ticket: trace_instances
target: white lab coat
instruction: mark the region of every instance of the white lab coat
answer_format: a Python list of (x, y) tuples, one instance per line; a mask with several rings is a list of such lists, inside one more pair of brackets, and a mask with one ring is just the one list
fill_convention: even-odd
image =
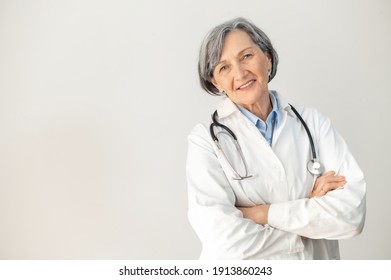
[[(308, 198), (316, 178), (306, 170), (307, 163), (311, 158), (311, 151), (308, 137), (303, 126), (279, 93), (274, 92), (283, 110), (283, 116), (274, 132), (272, 148), (267, 142), (254, 125), (243, 115), (229, 98), (223, 98), (217, 109), (219, 122), (227, 126), (236, 134), (248, 166), (248, 171), (253, 177), (240, 181), (232, 179), (233, 175), (211, 137), (209, 130), (211, 119), (204, 123), (196, 125), (189, 136), (187, 165), (188, 193), (189, 204), (188, 215), (189, 221), (202, 243), (201, 259), (340, 259), (338, 239), (350, 238), (360, 233), (364, 225), (366, 184), (362, 172), (343, 139), (332, 127), (330, 120), (314, 109), (295, 107), (306, 122), (313, 136), (319, 160), (323, 163), (326, 171), (333, 170), (346, 177), (347, 183), (343, 189), (334, 190), (319, 198)], [(235, 207), (252, 206), (260, 204), (270, 204), (268, 225), (259, 225), (248, 219), (243, 218), (242, 212)], [(240, 174), (244, 174), (243, 166), (231, 138), (219, 140), (226, 154)]]

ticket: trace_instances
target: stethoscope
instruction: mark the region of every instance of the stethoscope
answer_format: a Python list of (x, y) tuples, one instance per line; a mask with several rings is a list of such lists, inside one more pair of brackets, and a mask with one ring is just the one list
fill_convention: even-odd
[[(243, 180), (252, 177), (252, 175), (249, 175), (247, 165), (241, 148), (239, 144), (236, 136), (232, 130), (226, 126), (222, 124), (217, 121), (217, 109), (212, 116), (212, 122), (210, 126), (210, 134), (216, 145), (221, 152), (221, 154), (231, 170), (236, 175), (231, 179), (236, 180)], [(230, 161), (224, 152), (221, 146), (217, 137), (220, 134), (225, 134), (231, 137), (239, 154), (241, 162), (244, 167), (245, 173), (242, 177), (235, 169)], [(317, 159), (314, 142), (308, 127), (306, 123), (301, 116), (293, 106), (289, 104), (292, 110), (299, 120), (305, 129), (309, 139), (311, 148), (312, 155), (312, 159), (309, 160), (307, 164), (307, 169), (312, 175), (317, 176), (321, 175), (324, 170), (323, 165)], [(222, 129), (216, 133), (214, 131), (214, 127), (219, 127)]]

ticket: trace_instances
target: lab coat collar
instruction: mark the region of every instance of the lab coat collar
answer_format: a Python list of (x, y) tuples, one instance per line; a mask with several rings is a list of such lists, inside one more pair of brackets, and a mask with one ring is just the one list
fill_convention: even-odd
[(226, 96), (222, 98), (218, 105), (217, 110), (219, 119), (221, 119), (230, 116), (231, 114), (236, 112), (239, 111), (239, 110), (235, 104), (234, 102), (233, 102)]
[[(240, 111), (234, 102), (233, 102), (227, 97), (223, 97), (219, 104), (218, 105), (217, 110), (219, 118), (222, 119), (231, 115), (232, 114)], [(286, 102), (283, 96), (276, 91), (272, 90), (274, 91), (272, 91), (278, 101), (279, 105), (287, 112), (289, 116), (294, 116), (294, 114), (291, 109), (290, 105)]]
[(287, 114), (293, 117), (294, 116), (295, 116), (293, 111), (292, 111), (291, 107), (285, 99), (283, 95), (282, 95), (276, 91), (272, 90), (273, 94), (275, 95), (277, 100), (278, 100), (279, 104), (283, 110), (287, 112)]

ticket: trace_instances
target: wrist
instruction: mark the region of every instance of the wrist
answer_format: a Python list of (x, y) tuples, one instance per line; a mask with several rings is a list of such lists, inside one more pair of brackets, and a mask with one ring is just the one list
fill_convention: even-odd
[(264, 224), (262, 225), (268, 224), (268, 214), (270, 205), (264, 204), (265, 205), (260, 205), (260, 213), (261, 211), (260, 220), (260, 224)]

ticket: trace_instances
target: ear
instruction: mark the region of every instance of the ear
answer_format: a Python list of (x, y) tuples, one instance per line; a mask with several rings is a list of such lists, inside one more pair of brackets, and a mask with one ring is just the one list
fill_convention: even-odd
[(268, 68), (271, 72), (272, 69), (272, 61), (271, 56), (268, 52), (264, 53), (266, 54), (266, 56)]

